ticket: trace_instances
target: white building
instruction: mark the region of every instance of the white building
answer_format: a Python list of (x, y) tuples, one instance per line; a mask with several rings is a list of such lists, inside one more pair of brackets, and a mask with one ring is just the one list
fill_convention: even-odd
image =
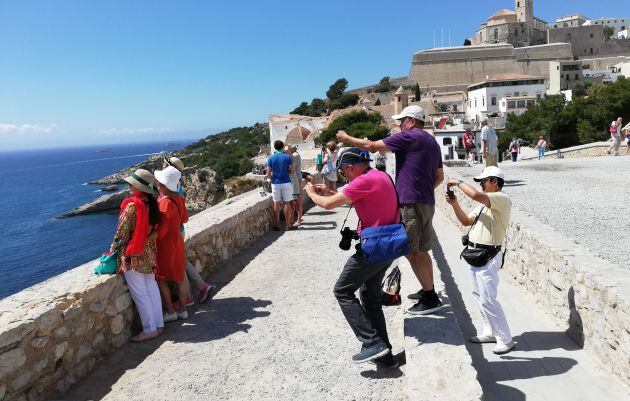
[(585, 22), (584, 25), (602, 25), (605, 27), (612, 27), (614, 31), (613, 37), (617, 37), (618, 33), (625, 30), (629, 28), (630, 20), (626, 18), (600, 18), (598, 19), (592, 19)]
[(617, 39), (629, 39), (630, 37), (630, 30), (628, 29), (624, 29), (626, 30), (622, 30), (617, 33)]
[(504, 117), (509, 113), (522, 114), (530, 106), (537, 103), (545, 94), (546, 86), (543, 77), (532, 76), (512, 73), (498, 74), (488, 78), (483, 82), (469, 86), (467, 92), (465, 117), (468, 122), (478, 122), (484, 117), (492, 116)]
[(568, 27), (576, 27), (584, 25), (588, 20), (588, 18), (581, 14), (577, 13), (576, 14), (566, 15), (567, 16), (558, 17), (555, 24), (549, 24), (555, 28)]
[(270, 139), (271, 149), (273, 149), (273, 144), (276, 140), (280, 140), (287, 144), (299, 145), (301, 149), (313, 149), (315, 144), (314, 141), (326, 124), (328, 117), (316, 117), (288, 114), (275, 114), (269, 116)]

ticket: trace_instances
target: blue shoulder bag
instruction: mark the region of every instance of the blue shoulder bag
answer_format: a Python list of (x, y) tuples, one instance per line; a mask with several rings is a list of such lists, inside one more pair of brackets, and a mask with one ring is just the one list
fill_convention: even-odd
[[(408, 244), (406, 231), (401, 218), (401, 223), (391, 225), (362, 228), (360, 238), (360, 244), (362, 253), (367, 264), (378, 264), (392, 261), (407, 254), (410, 249)], [(393, 180), (391, 181), (397, 196), (399, 211), (400, 209), (400, 204)]]

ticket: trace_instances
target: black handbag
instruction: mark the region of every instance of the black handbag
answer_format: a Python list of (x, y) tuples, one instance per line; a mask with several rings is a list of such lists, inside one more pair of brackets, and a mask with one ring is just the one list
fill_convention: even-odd
[(469, 265), (476, 267), (481, 267), (487, 264), (489, 260), (496, 256), (500, 249), (500, 247), (474, 248), (470, 248), (468, 238), (470, 232), (478, 221), (485, 207), (483, 206), (467, 233), (462, 239), (465, 246), (460, 255), (460, 259), (464, 259)]

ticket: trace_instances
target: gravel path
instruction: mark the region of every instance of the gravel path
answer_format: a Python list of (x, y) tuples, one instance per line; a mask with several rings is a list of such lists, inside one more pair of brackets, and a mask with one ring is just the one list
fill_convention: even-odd
[[(506, 174), (506, 183), (504, 190), (512, 199), (515, 207), (552, 227), (585, 247), (595, 254), (623, 268), (630, 270), (630, 263), (627, 257), (630, 234), (630, 156), (620, 156), (536, 161), (503, 162), (500, 166)], [(471, 177), (479, 173), (483, 169), (479, 164), (472, 167), (459, 167), (453, 169), (464, 176)]]
[[(89, 376), (60, 398), (67, 400), (247, 400), (405, 400), (404, 369), (378, 369), (372, 364), (353, 365), (350, 361), (351, 355), (359, 350), (360, 344), (351, 332), (332, 294), (332, 288), (348, 254), (338, 249), (339, 228), (347, 209), (334, 213), (313, 207), (305, 217), (305, 224), (300, 230), (282, 234), (270, 233), (234, 258), (215, 280), (222, 288), (212, 301), (197, 308), (187, 323), (169, 323), (162, 338), (145, 344), (129, 344), (107, 359)], [(401, 308), (387, 308), (388, 326), (395, 353), (403, 361), (402, 312)]]

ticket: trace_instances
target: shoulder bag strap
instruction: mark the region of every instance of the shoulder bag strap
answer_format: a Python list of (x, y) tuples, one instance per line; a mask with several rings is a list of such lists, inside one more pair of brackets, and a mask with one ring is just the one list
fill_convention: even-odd
[(466, 235), (467, 236), (468, 236), (470, 232), (474, 227), (478, 221), (485, 207), (485, 205), (483, 205), (480, 211), (476, 217), (473, 223), (469, 229)]

